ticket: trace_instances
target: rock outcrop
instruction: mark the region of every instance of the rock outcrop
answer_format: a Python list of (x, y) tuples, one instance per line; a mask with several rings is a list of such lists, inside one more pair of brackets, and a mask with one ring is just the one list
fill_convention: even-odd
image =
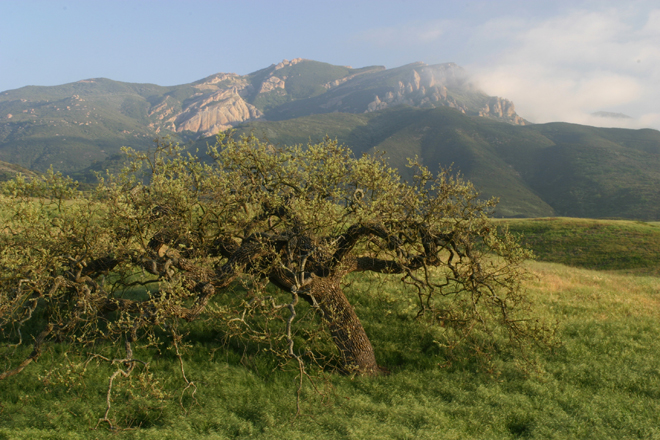
[(271, 76), (262, 83), (258, 93), (265, 93), (270, 92), (276, 89), (285, 89), (285, 82), (287, 77), (280, 78), (275, 76)]
[(262, 113), (255, 107), (247, 102), (239, 95), (237, 87), (232, 89), (219, 91), (186, 107), (186, 109), (177, 116), (174, 122), (177, 132), (190, 131), (206, 136), (210, 136), (230, 128), (242, 122), (262, 118)]
[(288, 67), (293, 66), (305, 60), (302, 58), (296, 58), (290, 61), (289, 61), (285, 59), (281, 62), (275, 65), (274, 66), (274, 70), (279, 70), (285, 67)]
[(516, 125), (525, 125), (526, 121), (518, 115), (516, 114), (513, 102), (499, 97), (491, 97), (484, 107), (479, 110), (479, 116), (504, 120)]
[[(268, 115), (281, 119), (317, 113), (336, 112), (360, 113), (377, 111), (399, 105), (427, 108), (452, 107), (465, 114), (490, 118), (513, 124), (525, 124), (524, 120), (516, 114), (513, 103), (501, 98), (488, 96), (475, 87), (464, 70), (453, 63), (430, 66), (423, 63), (416, 63), (388, 70), (381, 66), (359, 69), (337, 66), (297, 58), (290, 61), (286, 60), (249, 75), (219, 73), (191, 85), (186, 99), (176, 99), (173, 94), (167, 94), (152, 104), (148, 112), (152, 127), (158, 131), (165, 129), (177, 132), (191, 132), (201, 136), (209, 136), (248, 121), (268, 118)], [(302, 83), (310, 91), (308, 96), (300, 92)], [(289, 90), (297, 90), (293, 96)], [(294, 80), (292, 88), (287, 87)]]
[(201, 136), (211, 136), (246, 121), (260, 119), (264, 114), (244, 99), (254, 90), (252, 84), (242, 75), (222, 73), (210, 77), (192, 86), (194, 92), (190, 98), (181, 102), (168, 95), (151, 107), (148, 114), (152, 121), (151, 125), (158, 131), (163, 128), (173, 131), (180, 132), (186, 131), (195, 133)]
[[(407, 105), (425, 108), (433, 108), (443, 106), (454, 108), (463, 113), (495, 119), (517, 125), (525, 125), (525, 120), (516, 114), (513, 102), (497, 97), (489, 97), (474, 87), (464, 70), (452, 63), (438, 66), (428, 66), (424, 65), (414, 68), (406, 80), (400, 80), (396, 86), (390, 88), (387, 92), (375, 95), (374, 100), (369, 103), (364, 111), (369, 112), (377, 111), (397, 105)], [(467, 94), (471, 96), (471, 101), (480, 103), (480, 107), (462, 101), (456, 96), (463, 96)]]

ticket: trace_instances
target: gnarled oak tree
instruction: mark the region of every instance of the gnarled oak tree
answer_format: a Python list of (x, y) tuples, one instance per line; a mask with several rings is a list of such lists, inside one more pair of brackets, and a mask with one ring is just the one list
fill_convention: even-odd
[(255, 296), (264, 300), (263, 286), (271, 285), (291, 296), (291, 301), (275, 307), (285, 312), (288, 355), (296, 357), (291, 332), (299, 299), (316, 308), (319, 323), (329, 331), (341, 357), (343, 371), (375, 375), (379, 369), (371, 342), (342, 288), (342, 279), (352, 272), (376, 272), (397, 275), (402, 281), (417, 288), (420, 315), (453, 331), (459, 340), (478, 330), (505, 329), (513, 342), (542, 336), (542, 330), (524, 316), (524, 296), (520, 286), (520, 264), (526, 254), (507, 233), (499, 233), (487, 217), (495, 202), (479, 200), (472, 185), (444, 171), (436, 175), (413, 160), (414, 180), (406, 182), (380, 158), (371, 156), (355, 158), (348, 149), (330, 140), (314, 145), (278, 148), (252, 137), (237, 140), (219, 135), (217, 144), (209, 148), (210, 162), (201, 162), (163, 139), (150, 154), (127, 151), (134, 162), (121, 175), (106, 177), (93, 192), (79, 192), (74, 182), (52, 173), (42, 179), (16, 180), (5, 185), (0, 238), (0, 323), (3, 339), (26, 344), (21, 329), (31, 324), (34, 348), (28, 359), (18, 359), (0, 378), (19, 372), (38, 356), (43, 343), (62, 340), (86, 345), (101, 339), (124, 340), (128, 353), (121, 363), (132, 369), (131, 345), (156, 326), (204, 317), (217, 294), (246, 279), (257, 289)]

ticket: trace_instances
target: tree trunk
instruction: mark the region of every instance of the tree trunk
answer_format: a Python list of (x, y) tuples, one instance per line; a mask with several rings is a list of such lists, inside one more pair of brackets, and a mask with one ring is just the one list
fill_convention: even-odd
[(343, 367), (346, 373), (351, 373), (355, 372), (366, 375), (375, 375), (381, 373), (376, 361), (374, 351), (369, 339), (354, 309), (344, 294), (341, 287), (341, 276), (335, 275), (328, 277), (317, 277), (312, 284), (311, 292), (323, 313), (323, 320), (329, 328), (334, 341), (342, 356)]

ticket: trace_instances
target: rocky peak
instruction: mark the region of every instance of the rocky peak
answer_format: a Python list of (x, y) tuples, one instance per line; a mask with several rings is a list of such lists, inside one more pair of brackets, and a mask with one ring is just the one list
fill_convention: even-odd
[(222, 81), (231, 80), (237, 80), (235, 79), (241, 78), (238, 74), (232, 73), (220, 73), (208, 78), (207, 79), (203, 84), (215, 84)]
[(239, 87), (230, 87), (232, 88), (217, 91), (190, 104), (180, 113), (172, 118), (177, 132), (190, 131), (206, 136), (217, 134), (247, 120), (253, 120), (261, 118), (263, 114), (254, 106), (246, 102), (239, 93)]
[(483, 108), (479, 110), (479, 116), (498, 119), (502, 119), (515, 125), (526, 125), (526, 121), (518, 115), (516, 114), (513, 102), (500, 97), (491, 97)]
[[(286, 118), (310, 114), (336, 111), (354, 113), (379, 111), (397, 105), (406, 105), (425, 108), (445, 106), (454, 108), (463, 113), (490, 118), (514, 124), (525, 124), (524, 120), (518, 116), (512, 103), (506, 99), (487, 96), (472, 84), (466, 72), (454, 63), (431, 65), (419, 62), (389, 70), (379, 66), (354, 70), (348, 74), (318, 85), (322, 92), (316, 91), (314, 95), (291, 97), (288, 90), (288, 80), (300, 81), (299, 77), (283, 69), (292, 67), (304, 61), (311, 63), (318, 76), (339, 68), (299, 58), (290, 61), (286, 59), (252, 75), (240, 75), (233, 73), (218, 73), (192, 84), (193, 93), (180, 102), (168, 95), (151, 105), (148, 115), (152, 122), (151, 126), (157, 129), (164, 128), (177, 132), (190, 131), (202, 136), (212, 135), (244, 122), (264, 118), (263, 108), (276, 118)], [(303, 106), (306, 110), (296, 110), (296, 101), (313, 100)], [(286, 113), (279, 114), (281, 105), (286, 105)], [(368, 99), (369, 91), (373, 91), (372, 100)]]
[(285, 67), (293, 66), (294, 65), (299, 63), (305, 59), (301, 58), (296, 58), (290, 61), (289, 61), (285, 59), (281, 62), (275, 65), (274, 70), (279, 70)]
[[(384, 93), (376, 93), (373, 100), (367, 104), (365, 112), (371, 112), (402, 104), (411, 106), (432, 108), (442, 106), (452, 107), (466, 114), (491, 118), (518, 125), (524, 125), (525, 121), (515, 113), (515, 109), (513, 103), (505, 99), (497, 97), (489, 97), (475, 87), (464, 70), (453, 63), (430, 66), (423, 63), (416, 63), (408, 66), (411, 70), (406, 80), (399, 80), (396, 86)], [(465, 95), (471, 97), (469, 103), (463, 101)]]

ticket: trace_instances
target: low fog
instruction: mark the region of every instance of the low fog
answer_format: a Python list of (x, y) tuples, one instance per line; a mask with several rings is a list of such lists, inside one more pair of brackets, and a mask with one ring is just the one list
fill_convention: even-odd
[[(374, 59), (397, 56), (389, 67), (419, 60), (430, 64), (456, 62), (472, 75), (472, 81), (488, 94), (502, 97), (514, 101), (518, 114), (529, 121), (539, 123), (561, 121), (599, 126), (635, 128), (648, 127), (660, 129), (660, 4), (647, 1), (635, 1), (626, 3), (577, 1), (573, 2), (559, 1), (550, 6), (534, 2), (524, 3), (512, 0), (497, 2), (476, 2), (472, 8), (467, 7), (459, 16), (448, 19), (433, 17), (387, 26), (375, 26), (360, 33), (357, 39)], [(630, 117), (608, 117), (607, 114), (622, 114)]]
[[(468, 67), (477, 82), (487, 93), (513, 100), (520, 115), (533, 122), (563, 121), (597, 126), (635, 128), (649, 127), (660, 129), (660, 29), (660, 8), (643, 17), (629, 16), (619, 10), (598, 12), (574, 11), (566, 15), (538, 22), (501, 20), (487, 23), (479, 30), (515, 32), (509, 43), (485, 63), (476, 62)], [(631, 117), (610, 117), (608, 113), (624, 114)]]

